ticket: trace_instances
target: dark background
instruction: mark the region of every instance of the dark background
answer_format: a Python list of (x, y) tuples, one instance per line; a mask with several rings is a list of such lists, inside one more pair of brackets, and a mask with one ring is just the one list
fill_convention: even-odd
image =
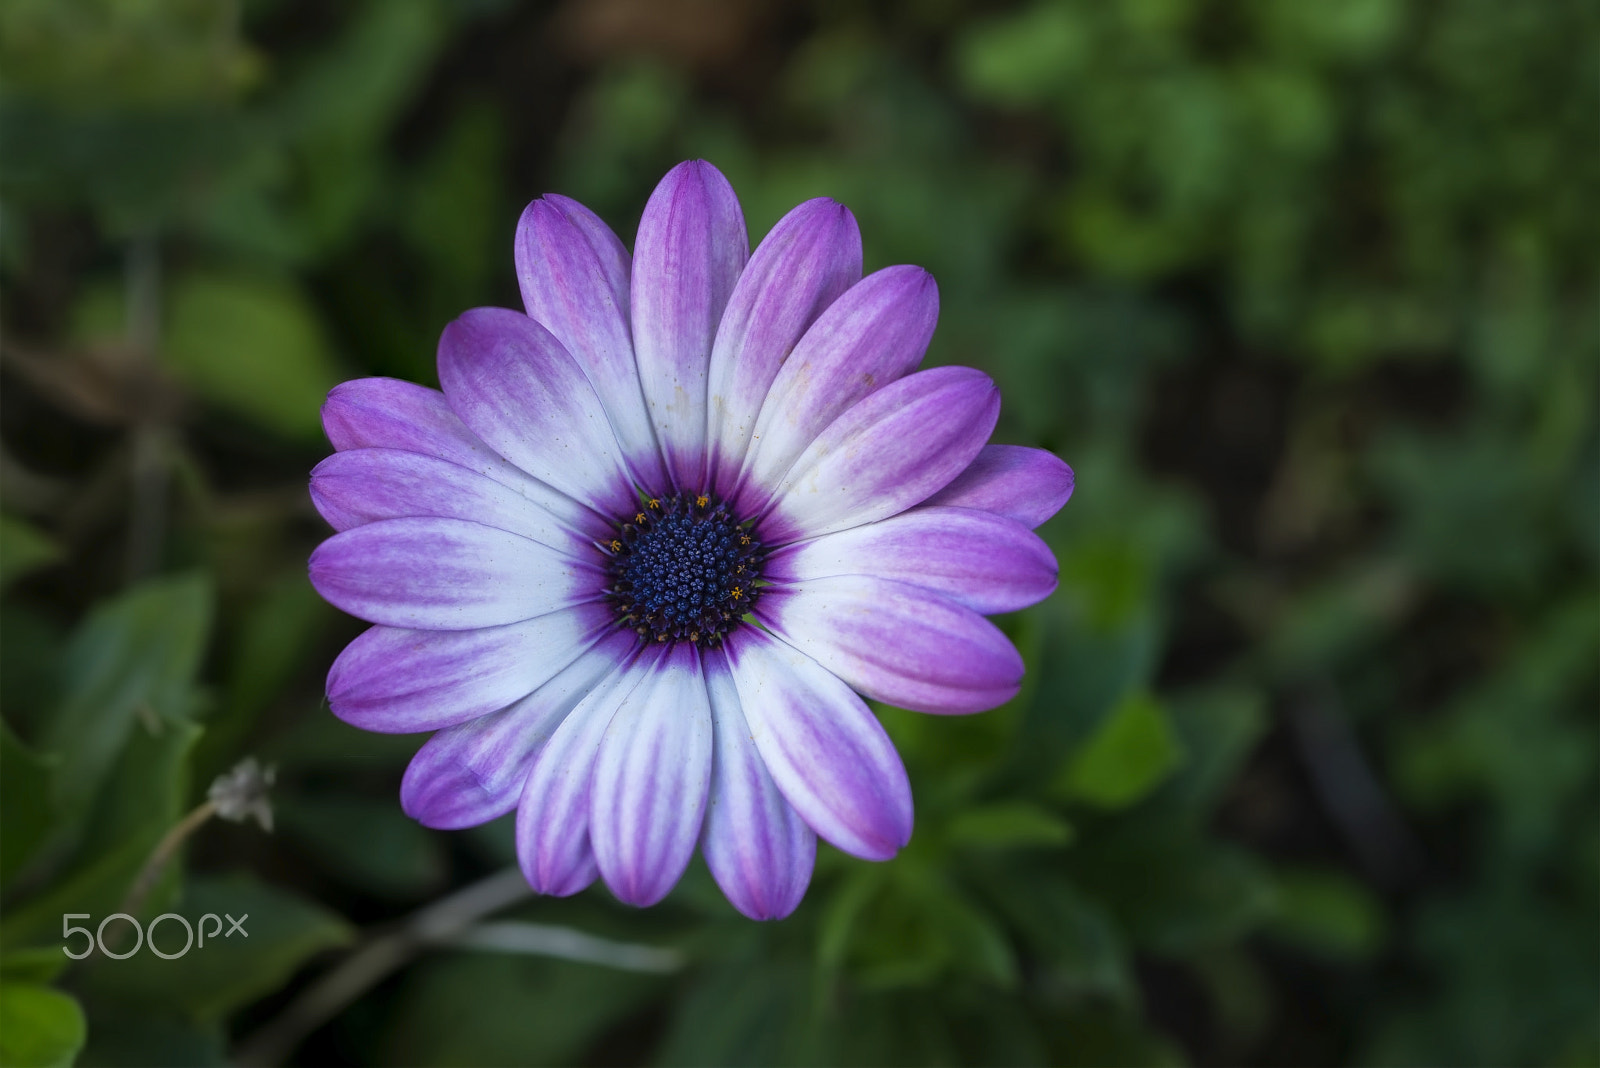
[[(1077, 496), (1041, 531), (1060, 557), (1061, 589), (1045, 604), (1001, 621), (1026, 655), (1030, 681), (1008, 707), (966, 720), (882, 711), (910, 770), (918, 808), (913, 845), (882, 866), (823, 851), (809, 898), (789, 921), (758, 926), (732, 913), (698, 861), (666, 904), (640, 913), (596, 890), (512, 909), (511, 916), (682, 951), (689, 964), (668, 977), (530, 955), (432, 950), (375, 986), (297, 1049), (304, 1064), (1594, 1064), (1600, 1061), (1600, 834), (1596, 723), (1600, 523), (1594, 6), (1571, 0), (881, 0), (594, 0), (589, 3), (14, 0), (0, 9), (0, 439), (0, 694), (4, 709), (0, 1013), (7, 1064), (72, 1056), (77, 1001), (88, 1016), (82, 1064), (218, 1064), (359, 938), (510, 862), (508, 827), (426, 832), (399, 812), (398, 776), (420, 740), (356, 733), (321, 706), (322, 673), (359, 627), (314, 597), (303, 561), (326, 530), (305, 499), (306, 473), (325, 452), (316, 409), (335, 381), (377, 373), (434, 384), (433, 348), (442, 325), (475, 304), (518, 305), (510, 242), (521, 206), (545, 190), (576, 196), (630, 239), (651, 186), (678, 159), (709, 158), (739, 190), (754, 239), (805, 197), (839, 198), (860, 218), (869, 268), (912, 261), (936, 274), (944, 305), (930, 360), (982, 367), (1005, 393), (999, 440), (1050, 447), (1076, 468)], [(275, 831), (213, 820), (200, 827), (143, 912), (249, 906), (253, 937), (167, 963), (147, 954), (60, 969), (59, 915), (113, 913), (157, 840), (246, 754), (276, 764)]]

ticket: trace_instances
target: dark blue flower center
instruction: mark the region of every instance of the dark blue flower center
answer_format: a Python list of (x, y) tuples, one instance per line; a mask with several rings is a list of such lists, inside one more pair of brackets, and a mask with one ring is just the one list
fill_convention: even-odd
[(716, 647), (757, 601), (761, 546), (751, 532), (720, 503), (705, 495), (687, 495), (643, 502), (638, 512), (620, 523), (618, 533), (604, 546), (609, 552), (612, 583), (607, 592), (621, 622), (648, 642), (687, 640), (703, 647)]

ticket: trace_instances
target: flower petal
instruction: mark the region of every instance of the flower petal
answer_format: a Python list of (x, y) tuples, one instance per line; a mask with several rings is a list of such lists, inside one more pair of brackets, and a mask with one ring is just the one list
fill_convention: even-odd
[(935, 328), (938, 311), (938, 289), (931, 275), (916, 266), (894, 266), (867, 276), (834, 301), (805, 333), (779, 371), (758, 414), (736, 497), (741, 514), (757, 513), (767, 502), (771, 491), (822, 431), (858, 401), (904, 376), (920, 363)]
[(612, 621), (606, 605), (597, 603), (554, 612), (512, 624), (473, 630), (417, 630), (375, 626), (353, 640), (334, 661), (327, 678), (327, 694), (333, 713), (355, 727), (386, 733), (406, 733), (442, 729), (503, 708), (535, 691), (592, 645)]
[(862, 277), (862, 249), (859, 229), (850, 210), (826, 197), (801, 203), (778, 222), (755, 250), (733, 291), (716, 334), (708, 371), (708, 485), (725, 493), (733, 489), (763, 402), (783, 363), (819, 315)]
[(984, 447), (970, 465), (948, 485), (925, 501), (929, 506), (949, 506), (979, 509), (1010, 517), (1034, 529), (1057, 513), (1072, 495), (1075, 475), (1066, 463), (1045, 450), (1012, 445), (990, 444)]
[(779, 550), (763, 566), (763, 577), (776, 582), (802, 582), (831, 576), (864, 575), (895, 580), (928, 589), (982, 614), (1014, 611), (1040, 601), (1056, 588), (1058, 568), (1049, 547), (1021, 523), (993, 513), (963, 508), (915, 508), (885, 520), (833, 533)]
[(840, 416), (805, 451), (778, 486), (771, 516), (762, 522), (763, 537), (772, 545), (827, 533), (890, 517), (918, 503), (945, 485), (969, 464), (991, 433), (999, 414), (999, 393), (988, 376), (967, 367), (940, 367), (913, 374), (878, 390)]
[(590, 544), (556, 516), (513, 489), (458, 464), (432, 456), (393, 449), (370, 448), (336, 452), (313, 469), (309, 493), (317, 510), (339, 532), (382, 519), (413, 517), (457, 518), (492, 526), (526, 537), (571, 555), (585, 552)]
[(925, 589), (890, 580), (857, 575), (815, 579), (795, 587), (767, 587), (757, 609), (757, 617), (778, 635), (867, 696), (897, 706), (926, 712), (959, 713), (982, 711), (1002, 704), (1018, 692), (1024, 669), (1020, 655), (1002, 632), (984, 617)]
[(623, 902), (642, 907), (657, 903), (677, 883), (693, 854), (700, 832), (709, 787), (713, 750), (711, 715), (697, 649), (685, 643), (672, 647), (652, 669), (650, 677), (623, 701), (606, 732), (595, 766), (590, 799), (590, 834), (595, 857), (607, 887)]
[(465, 424), (495, 451), (531, 475), (609, 516), (631, 509), (636, 500), (614, 435), (598, 397), (574, 359), (547, 330), (529, 317), (506, 309), (482, 308), (470, 310), (446, 327), (439, 344), (438, 367), (444, 395)]
[(603, 536), (606, 521), (594, 512), (507, 462), (477, 437), (451, 409), (443, 393), (416, 384), (388, 378), (367, 378), (344, 383), (331, 390), (322, 409), (323, 426), (334, 448), (340, 451), (369, 448), (397, 449), (435, 457), (463, 466), (513, 489), (565, 521), (595, 537)]
[(475, 826), (514, 810), (534, 761), (545, 743), (574, 707), (624, 663), (637, 642), (632, 635), (614, 634), (585, 652), (532, 693), (508, 707), (437, 732), (418, 752), (409, 765), (401, 785), (401, 803), (405, 813), (430, 828), (453, 829)]
[(705, 667), (715, 735), (715, 756), (701, 849), (714, 878), (734, 907), (749, 918), (761, 920), (785, 918), (797, 907), (809, 884), (815, 861), (816, 835), (779, 791), (758, 751), (740, 705), (738, 693), (725, 655), (720, 650), (706, 656)]
[(516, 822), (516, 844), (520, 867), (531, 886), (540, 893), (565, 896), (578, 892), (593, 882), (599, 872), (590, 842), (590, 802), (594, 765), (606, 733), (621, 703), (649, 678), (661, 655), (653, 649), (635, 657), (588, 694), (565, 718), (536, 757), (520, 797)]
[(515, 242), (515, 260), (523, 299), (528, 314), (548, 330), (576, 360), (597, 393), (636, 480), (655, 494), (667, 490), (664, 468), (641, 391), (630, 328), (630, 258), (620, 239), (594, 213), (570, 198), (552, 194), (531, 202), (520, 219)]
[(671, 476), (682, 491), (699, 490), (705, 464), (707, 371), (716, 329), (748, 255), (748, 240), (739, 202), (727, 180), (716, 168), (702, 160), (679, 164), (663, 178), (646, 204), (637, 235), (632, 290), (633, 337), (645, 402)]
[(499, 529), (465, 521), (440, 518), (402, 518), (374, 522), (339, 533), (322, 543), (310, 557), (310, 579), (320, 594), (334, 606), (371, 623), (428, 630), (466, 630), (521, 621), (598, 598), (605, 580), (599, 568), (573, 560), (542, 544)]
[(909, 782), (902, 762), (882, 726), (856, 693), (810, 657), (754, 627), (743, 627), (731, 635), (725, 647), (745, 720), (763, 762), (786, 800), (816, 833), (847, 853), (870, 860), (888, 859), (910, 840), (913, 816)]

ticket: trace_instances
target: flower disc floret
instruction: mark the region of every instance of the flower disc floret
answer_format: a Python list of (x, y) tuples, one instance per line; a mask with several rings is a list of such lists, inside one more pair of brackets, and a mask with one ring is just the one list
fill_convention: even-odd
[(621, 623), (649, 642), (688, 641), (702, 648), (716, 648), (759, 599), (761, 543), (723, 504), (703, 494), (642, 501), (637, 512), (619, 524), (617, 535), (603, 546), (610, 553), (609, 571), (613, 580), (607, 594)]

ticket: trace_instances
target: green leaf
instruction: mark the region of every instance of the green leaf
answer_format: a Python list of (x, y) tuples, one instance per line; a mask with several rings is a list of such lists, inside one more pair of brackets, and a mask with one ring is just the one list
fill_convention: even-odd
[(282, 694), (285, 687), (305, 665), (336, 614), (312, 589), (302, 566), (268, 584), (259, 599), (248, 608), (228, 652), (225, 684), (216, 709), (207, 719), (207, 735), (196, 758), (196, 771), (203, 782), (225, 771), (239, 759), (260, 713)]
[(79, 848), (80, 855), (96, 855), (110, 851), (123, 842), (137, 839), (155, 841), (183, 816), (191, 783), (188, 760), (203, 732), (195, 723), (165, 725), (158, 734), (152, 734), (141, 725), (135, 728), (131, 738), (108, 773), (88, 819)]
[(63, 971), (70, 960), (62, 951), (59, 945), (24, 949), (9, 950), (0, 955), (0, 980), (11, 982), (49, 984)]
[(284, 768), (346, 774), (361, 771), (403, 770), (425, 739), (425, 735), (412, 734), (390, 735), (363, 731), (347, 724), (332, 714), (323, 713), (304, 717), (263, 746), (261, 757)]
[(1369, 958), (1381, 949), (1385, 938), (1385, 917), (1381, 904), (1368, 889), (1355, 879), (1336, 871), (1299, 870), (1278, 872), (1274, 906), (1267, 929), (1280, 938), (1329, 957), (1360, 960)]
[(987, 897), (994, 902), (1000, 915), (1024, 938), (1024, 944), (1044, 958), (1049, 981), (1076, 992), (1103, 994), (1127, 1006), (1136, 1003), (1131, 961), (1120, 932), (1107, 911), (1088, 899), (1058, 872), (1027, 866), (1010, 864), (987, 871), (975, 872)]
[[(188, 758), (203, 731), (191, 722), (166, 726), (159, 735), (151, 735), (141, 727), (118, 756), (88, 818), (77, 853), (77, 866), (24, 908), (11, 912), (0, 929), (7, 944), (60, 937), (60, 914), (86, 911), (97, 917), (119, 910), (151, 851), (182, 814), (189, 782)], [(146, 914), (154, 914), (176, 889), (179, 868), (175, 862), (168, 866), (143, 906)]]
[(1039, 102), (1069, 84), (1076, 68), (1081, 65), (1092, 42), (1082, 15), (1066, 4), (1037, 4), (1019, 13), (981, 26), (965, 37), (959, 59), (960, 71), (967, 86), (981, 99), (1009, 105), (1021, 105)]
[[(196, 927), (196, 943), (178, 959), (165, 959), (151, 952), (141, 952), (123, 960), (97, 959), (88, 980), (95, 995), (178, 1013), (195, 1022), (214, 1021), (280, 987), (311, 955), (352, 942), (354, 931), (341, 917), (292, 893), (241, 875), (223, 878), (192, 879), (180, 904), (173, 909)], [(220, 934), (211, 934), (209, 922), (204, 946), (199, 945), (200, 920), (206, 915), (242, 917), (245, 934), (233, 933), (224, 919)], [(177, 953), (185, 941), (181, 924), (168, 919), (157, 930), (158, 945), (167, 953)]]
[(991, 917), (939, 874), (902, 856), (883, 876), (854, 879), (834, 898), (824, 924), (819, 960), (826, 966), (840, 965), (866, 987), (882, 990), (904, 987), (927, 987), (949, 973), (964, 973), (1006, 988), (1016, 981), (1017, 965), (1010, 943)]
[(1171, 819), (1167, 813), (1142, 810), (1140, 816), (1121, 819), (1098, 835), (1085, 835), (1076, 849), (1065, 855), (1075, 882), (1111, 912), (1136, 946), (1164, 955), (1176, 955), (1234, 940), (1271, 914), (1275, 887), (1259, 862), (1244, 850), (1210, 841), (1184, 821)]
[(0, 809), (5, 815), (4, 833), (0, 837), (0, 886), (7, 885), (46, 838), (51, 828), (51, 808), (48, 804), (51, 762), (33, 753), (23, 745), (4, 721), (0, 720)]
[(386, 897), (404, 899), (424, 896), (443, 882), (446, 868), (439, 834), (408, 818), (391, 798), (323, 796), (286, 799), (275, 807), (284, 833), (299, 842), (336, 876), (353, 885)]
[(0, 1063), (10, 1068), (54, 1068), (71, 1065), (84, 1042), (86, 1031), (83, 1013), (77, 1002), (70, 996), (40, 985), (8, 982), (0, 984)]
[(116, 1068), (152, 1065), (181, 1065), (185, 1068), (227, 1068), (227, 1030), (219, 1023), (196, 1023), (151, 1006), (131, 1006), (108, 1000), (88, 998), (85, 1004), (89, 1027), (88, 1041), (81, 1055), (83, 1064)]
[(385, 1037), (388, 1063), (415, 1065), (568, 1065), (581, 1063), (596, 1040), (664, 991), (664, 979), (564, 961), (497, 955), (449, 953), (433, 957), (413, 969), (407, 977), (393, 1027)]
[(46, 892), (22, 905), (7, 909), (0, 925), (0, 946), (7, 948), (54, 943), (59, 946), (62, 932), (62, 916), (67, 913), (87, 913), (98, 918), (118, 911), (127, 892), (155, 844), (155, 837), (142, 837), (121, 844), (109, 853), (89, 856), (82, 866), (52, 884)]
[(1171, 719), (1185, 755), (1184, 765), (1162, 790), (1188, 810), (1207, 813), (1215, 806), (1267, 727), (1267, 716), (1262, 695), (1254, 690), (1228, 687), (1190, 691), (1174, 697)]
[(1183, 750), (1162, 706), (1147, 693), (1134, 693), (1125, 698), (1095, 735), (1074, 756), (1058, 781), (1058, 789), (1066, 796), (1105, 808), (1123, 808), (1143, 798), (1183, 760)]
[(311, 439), (320, 434), (320, 408), (326, 394), (339, 378), (325, 335), (310, 302), (299, 289), (286, 282), (222, 275), (189, 275), (177, 281), (172, 299), (170, 326), (163, 353), (167, 365), (188, 386), (204, 398), (288, 438)]
[(30, 524), (13, 516), (0, 515), (0, 591), (8, 588), (15, 579), (54, 562), (61, 557), (61, 548)]
[(998, 849), (1051, 848), (1067, 844), (1073, 836), (1072, 827), (1066, 821), (1043, 807), (1024, 801), (1008, 801), (979, 806), (964, 811), (951, 822), (946, 833), (950, 844)]
[(41, 750), (60, 757), (52, 793), (57, 806), (69, 818), (84, 813), (141, 715), (154, 724), (179, 724), (191, 718), (195, 701), (193, 684), (210, 630), (212, 597), (208, 580), (197, 574), (151, 581), (96, 609), (74, 635), (66, 653), (66, 689), (58, 711), (45, 730)]

